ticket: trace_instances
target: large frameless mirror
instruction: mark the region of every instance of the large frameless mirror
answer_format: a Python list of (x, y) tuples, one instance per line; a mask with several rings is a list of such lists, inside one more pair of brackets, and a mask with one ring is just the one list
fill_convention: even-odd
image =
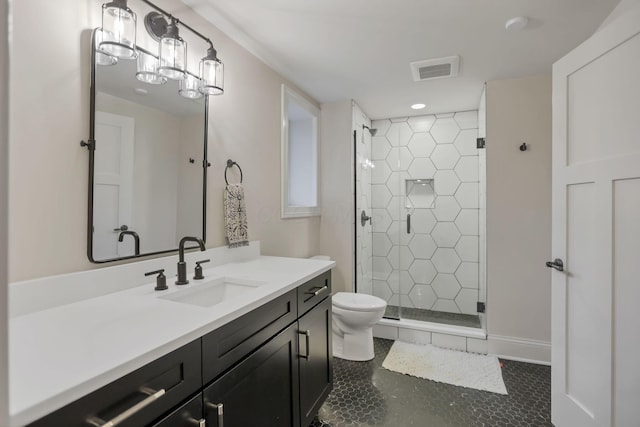
[(100, 45), (101, 30), (97, 29), (93, 34), (92, 47), (90, 121), (89, 155), (88, 256), (91, 261), (99, 263), (178, 250), (179, 239), (184, 236), (196, 236), (205, 240), (207, 152), (207, 98), (190, 85), (191, 74), (181, 81), (167, 79), (153, 72), (153, 62), (158, 60), (154, 54), (138, 47), (138, 59), (120, 59), (105, 54), (95, 47)]

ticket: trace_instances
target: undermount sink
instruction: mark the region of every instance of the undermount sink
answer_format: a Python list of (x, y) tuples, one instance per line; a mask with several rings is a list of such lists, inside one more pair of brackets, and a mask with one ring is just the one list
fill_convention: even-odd
[(219, 278), (211, 279), (203, 283), (198, 283), (194, 281), (185, 288), (165, 296), (159, 298), (176, 302), (201, 306), (202, 307), (210, 307), (245, 293), (254, 289), (265, 283), (260, 281), (227, 277), (221, 277)]

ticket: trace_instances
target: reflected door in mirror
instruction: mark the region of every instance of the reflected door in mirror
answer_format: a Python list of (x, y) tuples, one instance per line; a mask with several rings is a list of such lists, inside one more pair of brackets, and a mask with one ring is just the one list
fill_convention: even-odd
[(94, 179), (94, 225), (93, 252), (95, 259), (109, 259), (134, 255), (135, 251), (133, 239), (126, 238), (119, 242), (118, 237), (122, 226), (131, 224), (132, 215), (134, 136), (135, 121), (129, 117), (96, 111), (95, 122), (95, 128), (96, 140), (100, 142), (97, 146)]

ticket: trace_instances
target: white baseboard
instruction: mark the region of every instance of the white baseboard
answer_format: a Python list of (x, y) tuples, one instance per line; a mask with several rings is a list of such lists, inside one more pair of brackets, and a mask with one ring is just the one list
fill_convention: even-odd
[(533, 340), (497, 335), (488, 335), (487, 339), (488, 343), (488, 353), (496, 355), (501, 358), (531, 363), (546, 365), (551, 365), (551, 343), (546, 341)]

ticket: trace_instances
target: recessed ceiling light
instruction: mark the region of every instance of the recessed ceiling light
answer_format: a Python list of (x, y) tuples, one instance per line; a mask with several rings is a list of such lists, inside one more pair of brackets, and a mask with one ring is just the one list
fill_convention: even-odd
[(417, 103), (412, 105), (411, 104), (411, 108), (415, 110), (425, 109), (426, 105), (422, 103)]
[(515, 17), (508, 20), (505, 24), (505, 29), (508, 31), (519, 31), (523, 29), (527, 26), (528, 22), (528, 18), (524, 16), (518, 16), (520, 17)]
[(134, 92), (140, 95), (144, 95), (148, 94), (148, 91), (146, 89), (142, 88), (136, 88), (135, 87)]

